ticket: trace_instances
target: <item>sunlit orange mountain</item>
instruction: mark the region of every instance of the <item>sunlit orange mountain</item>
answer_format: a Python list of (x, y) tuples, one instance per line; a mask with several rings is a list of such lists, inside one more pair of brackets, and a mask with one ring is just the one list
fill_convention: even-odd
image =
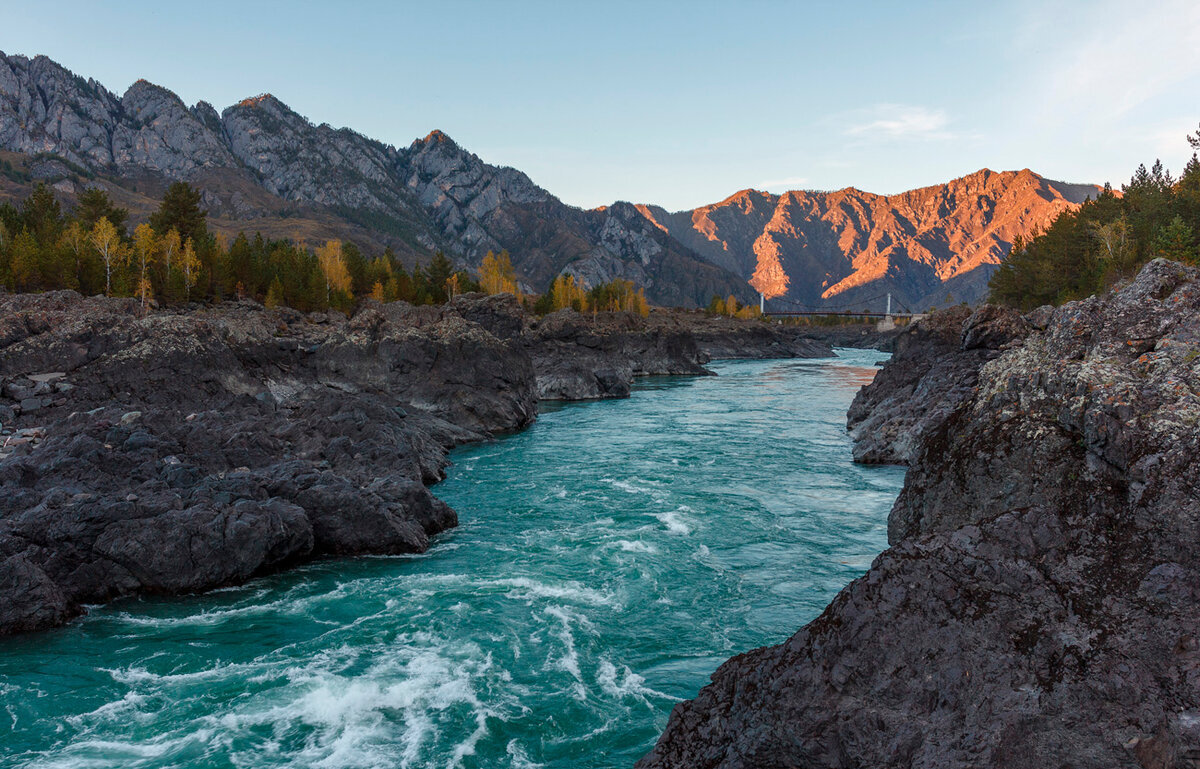
[(983, 298), (990, 273), (1006, 257), (1016, 235), (1027, 238), (1062, 213), (1099, 194), (1100, 186), (1052, 181), (1029, 170), (997, 172), (985, 169), (949, 182), (893, 195), (881, 195), (850, 188), (829, 192), (794, 191), (778, 195), (746, 189), (718, 203), (672, 214), (657, 206), (639, 206), (639, 210), (669, 234), (710, 261), (749, 279), (761, 260), (777, 260), (791, 280), (786, 299), (811, 306), (879, 306), (873, 299), (891, 291), (897, 300), (914, 309)]

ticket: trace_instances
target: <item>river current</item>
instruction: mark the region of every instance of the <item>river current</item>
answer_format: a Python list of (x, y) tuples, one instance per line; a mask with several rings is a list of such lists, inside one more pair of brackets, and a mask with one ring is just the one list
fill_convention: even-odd
[(455, 451), (448, 478), (434, 490), (458, 511), (461, 523), (423, 555), (329, 560), (196, 597), (120, 601), (56, 631), (0, 641), (0, 767), (629, 767), (652, 746), (675, 702), (695, 695), (718, 665), (733, 654), (784, 640), (814, 616), (886, 546), (886, 516), (904, 478), (900, 468), (854, 466), (843, 422), (851, 398), (874, 375), (877, 351), (839, 350), (839, 359), (716, 363), (717, 377), (645, 379), (628, 400), (544, 405), (538, 423), (520, 434)]

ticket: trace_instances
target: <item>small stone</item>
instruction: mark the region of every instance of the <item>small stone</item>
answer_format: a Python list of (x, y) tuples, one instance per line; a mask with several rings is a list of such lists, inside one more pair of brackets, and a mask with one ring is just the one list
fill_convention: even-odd
[(195, 413), (191, 413), (185, 417), (185, 422), (192, 422), (196, 420), (199, 415)]
[(125, 497), (125, 501), (134, 502), (138, 500), (138, 495), (131, 493)]
[(37, 374), (27, 376), (28, 379), (36, 383), (42, 383), (49, 382), (64, 378), (67, 375), (63, 372), (53, 372), (49, 373)]
[(22, 413), (27, 413), (39, 410), (42, 406), (42, 401), (38, 398), (34, 398), (24, 398), (20, 403), (20, 408)]
[(120, 420), (120, 424), (127, 425), (132, 423), (141, 418), (143, 412), (137, 411), (132, 411), (124, 414)]

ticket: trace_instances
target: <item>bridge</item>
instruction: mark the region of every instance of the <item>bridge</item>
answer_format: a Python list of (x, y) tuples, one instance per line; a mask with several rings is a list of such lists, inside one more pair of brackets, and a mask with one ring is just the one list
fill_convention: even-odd
[[(893, 298), (891, 293), (854, 303), (863, 309), (851, 309), (851, 304), (833, 305), (825, 305), (821, 307), (813, 307), (782, 298), (771, 299), (774, 309), (767, 310), (767, 301), (760, 293), (760, 312), (765, 317), (777, 318), (808, 317), (818, 316), (825, 317), (847, 317), (879, 319), (878, 327), (882, 330), (893, 327), (896, 319), (919, 320), (924, 317), (926, 313), (914, 313), (898, 301), (894, 302), (903, 309), (897, 313), (892, 310)], [(886, 305), (883, 311), (866, 309), (870, 305), (886, 299)], [(778, 305), (788, 305), (779, 309)]]

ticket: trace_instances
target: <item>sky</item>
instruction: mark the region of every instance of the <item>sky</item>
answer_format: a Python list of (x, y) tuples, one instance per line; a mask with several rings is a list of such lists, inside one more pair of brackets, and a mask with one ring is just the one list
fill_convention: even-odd
[(400, 147), (438, 128), (489, 163), (514, 166), (568, 203), (591, 208), (618, 200), (655, 203), (677, 211), (717, 201), (748, 187), (771, 191), (852, 187), (887, 194), (941, 182), (987, 167), (996, 170), (1028, 168), (1053, 179), (1095, 183), (1127, 181), (1137, 164), (1159, 158), (1177, 172), (1192, 153), (1184, 138), (1200, 124), (1200, 4), (1193, 1), (993, 2), (652, 2), (559, 0), (555, 2), (223, 2), (51, 2), (9, 4), (0, 27), (0, 52), (47, 56), (119, 94), (140, 77), (171, 89), (190, 104), (205, 100), (220, 108), (269, 91), (313, 122), (343, 126)]

